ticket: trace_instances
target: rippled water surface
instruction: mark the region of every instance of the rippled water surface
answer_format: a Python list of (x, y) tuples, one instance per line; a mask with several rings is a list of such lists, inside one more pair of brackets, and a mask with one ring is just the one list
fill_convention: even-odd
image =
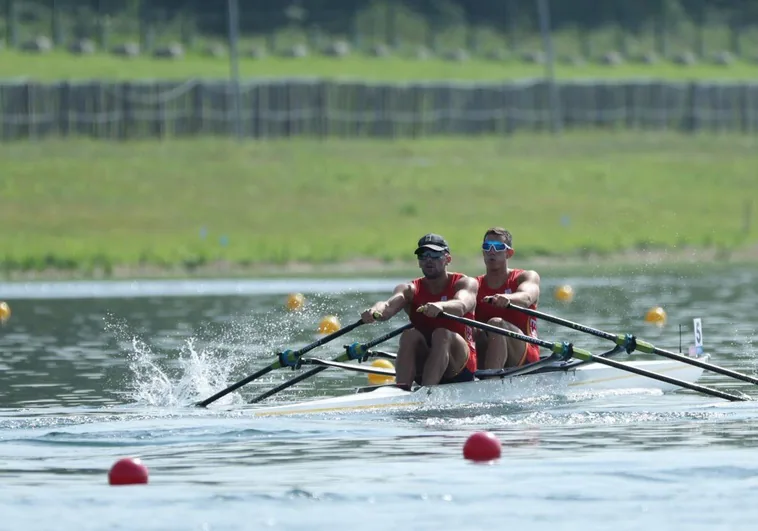
[[(317, 339), (316, 327), (324, 315), (335, 314), (344, 325), (356, 321), (359, 311), (391, 290), (397, 279), (372, 280), (303, 280), (0, 284), (0, 299), (10, 303), (14, 315), (0, 331), (0, 529), (78, 530), (127, 529), (409, 529), (754, 529), (758, 516), (758, 416), (754, 402), (728, 402), (687, 391), (663, 395), (649, 391), (542, 397), (493, 405), (283, 417), (254, 418), (245, 400), (293, 376), (291, 370), (277, 370), (202, 410), (190, 405), (269, 364), (276, 349), (301, 347)], [(756, 375), (758, 272), (753, 268), (731, 267), (685, 274), (661, 272), (624, 276), (544, 277), (541, 310), (611, 332), (630, 333), (676, 352), (691, 345), (693, 317), (702, 317), (706, 346), (715, 364)], [(366, 383), (366, 375), (329, 369), (267, 400), (273, 404), (347, 393)], [(465, 462), (460, 451), (467, 437), (476, 430), (492, 430), (504, 444), (501, 460), (485, 465)], [(108, 487), (107, 470), (121, 456), (140, 456), (150, 470), (149, 486)], [(389, 323), (366, 326), (311, 353), (325, 359), (337, 356), (346, 342), (370, 340), (403, 323), (398, 317)], [(597, 352), (609, 348), (602, 340), (542, 322), (539, 334), (549, 340), (568, 341)], [(705, 372), (701, 384), (758, 397), (755, 386)], [(646, 310), (661, 304), (669, 314), (662, 330), (643, 322)], [(306, 311), (291, 314), (283, 309), (287, 292), (305, 292)], [(577, 296), (570, 305), (553, 301), (553, 289), (564, 282), (573, 285)], [(396, 339), (383, 346), (383, 350), (396, 350)]]

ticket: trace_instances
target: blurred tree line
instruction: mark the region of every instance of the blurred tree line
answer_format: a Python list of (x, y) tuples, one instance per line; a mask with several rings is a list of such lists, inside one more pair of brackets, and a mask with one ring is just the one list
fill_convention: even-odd
[[(410, 10), (429, 21), (435, 27), (464, 24), (489, 27), (503, 31), (516, 24), (533, 27), (537, 24), (536, 0), (380, 0), (258, 0), (239, 0), (241, 16), (246, 31), (273, 32), (294, 22), (310, 25), (315, 24), (326, 27), (349, 27), (359, 13), (378, 3)], [(550, 0), (553, 28), (572, 27), (590, 30), (607, 25), (611, 22), (621, 23), (625, 30), (633, 32), (661, 21), (674, 25), (680, 18), (702, 24), (709, 14), (718, 13), (719, 20), (731, 26), (755, 23), (758, 19), (758, 0)], [(5, 0), (7, 11), (13, 11), (13, 3), (34, 4), (49, 9), (74, 7), (78, 10), (85, 9), (101, 16), (151, 18), (160, 13), (162, 19), (179, 17), (195, 20), (197, 29), (206, 34), (224, 34), (227, 30), (225, 18), (228, 0)]]

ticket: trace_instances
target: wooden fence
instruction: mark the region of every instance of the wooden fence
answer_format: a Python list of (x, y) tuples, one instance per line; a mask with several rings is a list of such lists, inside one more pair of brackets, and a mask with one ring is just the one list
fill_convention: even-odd
[[(522, 131), (551, 130), (550, 86), (543, 80), (493, 83), (460, 83), (450, 82), (395, 84), (292, 79), (288, 80), (248, 80), (241, 85), (241, 124), (245, 137), (268, 138), (298, 136), (341, 137), (415, 137), (437, 135), (513, 134)], [(7, 141), (50, 137), (82, 136), (115, 140), (235, 134), (234, 86), (228, 81), (191, 80), (143, 82), (0, 82), (0, 140)], [(566, 130), (590, 128), (697, 131), (758, 132), (758, 83), (671, 82), (661, 81), (584, 81), (559, 84), (559, 121)]]

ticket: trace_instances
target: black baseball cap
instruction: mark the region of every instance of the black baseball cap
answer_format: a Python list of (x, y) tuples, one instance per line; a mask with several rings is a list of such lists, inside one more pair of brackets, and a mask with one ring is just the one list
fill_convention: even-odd
[(418, 242), (417, 249), (414, 251), (416, 255), (427, 249), (435, 251), (440, 251), (449, 252), (449, 248), (448, 244), (444, 238), (437, 234), (430, 233), (423, 236)]

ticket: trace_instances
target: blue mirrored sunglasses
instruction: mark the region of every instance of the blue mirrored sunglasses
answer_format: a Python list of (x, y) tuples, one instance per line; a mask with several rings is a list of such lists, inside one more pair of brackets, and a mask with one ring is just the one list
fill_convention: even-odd
[(442, 251), (427, 250), (416, 254), (418, 260), (433, 259), (439, 259), (446, 254)]
[(483, 242), (482, 247), (482, 251), (488, 251), (493, 250), (497, 252), (503, 252), (512, 248), (505, 243), (498, 241), (488, 240)]

